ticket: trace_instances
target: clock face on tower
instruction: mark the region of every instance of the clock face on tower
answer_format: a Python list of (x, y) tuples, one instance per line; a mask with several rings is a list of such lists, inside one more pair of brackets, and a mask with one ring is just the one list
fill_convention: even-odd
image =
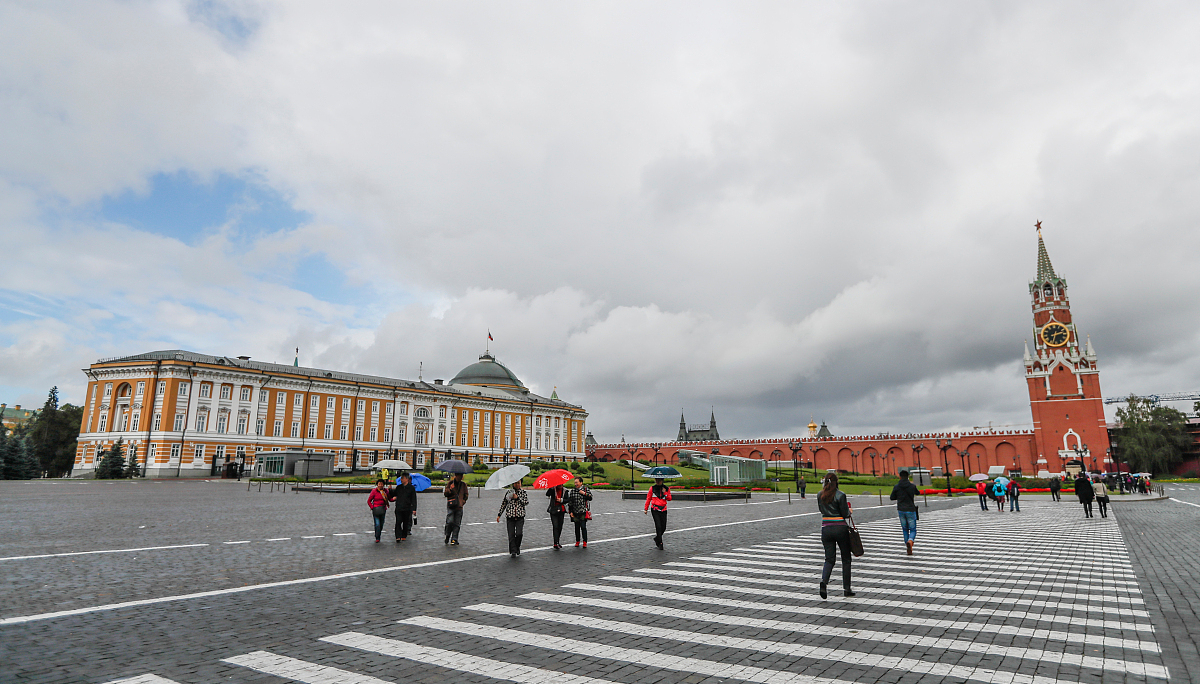
[(1060, 347), (1065, 345), (1069, 340), (1070, 334), (1068, 328), (1063, 324), (1056, 322), (1052, 322), (1042, 327), (1040, 334), (1042, 339), (1045, 344), (1051, 347)]

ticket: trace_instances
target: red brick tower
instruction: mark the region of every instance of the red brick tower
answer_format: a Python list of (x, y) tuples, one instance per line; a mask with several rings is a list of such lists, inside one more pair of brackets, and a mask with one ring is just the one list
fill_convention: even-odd
[(1029, 285), (1034, 322), (1033, 335), (1035, 344), (1033, 355), (1026, 342), (1024, 361), (1030, 397), (1039, 470), (1059, 471), (1067, 460), (1076, 458), (1075, 447), (1088, 449), (1084, 464), (1089, 471), (1095, 465), (1102, 468), (1109, 444), (1102, 402), (1096, 356), (1089, 338), (1081, 349), (1079, 336), (1071, 314), (1066, 281), (1056, 275), (1046, 250), (1038, 221), (1038, 257), (1036, 278)]

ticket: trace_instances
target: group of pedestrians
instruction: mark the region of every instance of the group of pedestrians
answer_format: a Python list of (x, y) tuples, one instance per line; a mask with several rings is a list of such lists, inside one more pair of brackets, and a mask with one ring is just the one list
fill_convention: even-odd
[(976, 483), (975, 489), (979, 497), (981, 510), (986, 511), (990, 510), (988, 506), (989, 499), (995, 503), (999, 512), (1003, 512), (1006, 499), (1008, 503), (1008, 512), (1020, 512), (1020, 506), (1019, 501), (1021, 493), (1021, 487), (1016, 480), (998, 478), (989, 482), (985, 480)]
[(1075, 493), (1079, 501), (1083, 506), (1086, 518), (1094, 517), (1092, 508), (1093, 502), (1097, 504), (1101, 517), (1107, 519), (1107, 511), (1110, 500), (1107, 489), (1102, 479), (1097, 476), (1094, 480), (1085, 472), (1081, 472), (1074, 481)]

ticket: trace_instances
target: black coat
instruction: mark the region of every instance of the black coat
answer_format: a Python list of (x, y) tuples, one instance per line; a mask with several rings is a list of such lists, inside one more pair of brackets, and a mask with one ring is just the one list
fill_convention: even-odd
[(1074, 482), (1075, 493), (1081, 503), (1090, 503), (1094, 500), (1095, 494), (1090, 481), (1086, 478), (1082, 477), (1077, 477)]
[(918, 510), (914, 500), (918, 492), (917, 488), (909, 479), (903, 479), (895, 485), (890, 496), (891, 500), (897, 501), (897, 510), (903, 512), (917, 512)]
[(414, 485), (410, 484), (406, 485), (396, 485), (389, 493), (389, 499), (395, 502), (395, 507), (397, 511), (417, 511), (417, 493)]

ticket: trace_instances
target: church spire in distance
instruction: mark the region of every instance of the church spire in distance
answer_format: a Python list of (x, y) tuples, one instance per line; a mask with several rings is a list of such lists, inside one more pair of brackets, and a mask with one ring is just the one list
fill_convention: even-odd
[(1041, 221), (1039, 220), (1035, 225), (1038, 235), (1037, 281), (1043, 282), (1057, 278), (1043, 241), (1041, 230)]

